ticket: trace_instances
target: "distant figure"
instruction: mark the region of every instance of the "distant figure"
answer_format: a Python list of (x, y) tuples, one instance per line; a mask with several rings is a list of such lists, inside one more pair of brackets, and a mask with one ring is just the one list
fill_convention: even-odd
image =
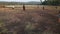
[(57, 9), (57, 5), (55, 8)]
[(44, 11), (44, 7), (43, 5), (43, 9)]
[(23, 9), (25, 12), (25, 5), (23, 5)]

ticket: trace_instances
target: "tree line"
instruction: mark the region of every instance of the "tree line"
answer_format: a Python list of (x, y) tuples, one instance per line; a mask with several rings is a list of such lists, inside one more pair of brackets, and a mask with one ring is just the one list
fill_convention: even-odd
[(60, 5), (60, 0), (44, 0), (42, 3), (42, 0), (40, 0), (41, 4), (44, 5)]

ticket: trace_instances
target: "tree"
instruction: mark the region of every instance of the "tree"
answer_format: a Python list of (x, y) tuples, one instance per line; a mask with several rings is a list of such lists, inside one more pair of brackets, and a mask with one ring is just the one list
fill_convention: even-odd
[(58, 0), (46, 0), (41, 4), (50, 5), (60, 5), (60, 1)]

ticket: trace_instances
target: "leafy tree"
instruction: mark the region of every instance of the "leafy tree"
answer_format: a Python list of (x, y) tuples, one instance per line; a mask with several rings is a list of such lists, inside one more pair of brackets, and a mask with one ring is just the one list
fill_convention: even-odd
[(60, 1), (58, 0), (46, 0), (41, 4), (46, 5), (60, 5)]

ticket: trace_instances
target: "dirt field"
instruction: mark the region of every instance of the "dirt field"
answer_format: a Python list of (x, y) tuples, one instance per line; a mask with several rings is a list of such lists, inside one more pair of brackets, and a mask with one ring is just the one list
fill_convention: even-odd
[[(55, 9), (56, 6), (51, 6), (43, 5), (25, 5), (26, 9), (31, 9), (38, 8), (38, 6), (41, 10), (43, 6), (46, 8), (44, 9), (55, 10), (56, 8)], [(22, 5), (5, 5), (5, 7), (14, 6), (15, 7), (22, 8), (24, 6)], [(57, 10), (59, 10), (60, 8), (60, 6), (58, 6), (57, 5)]]
[(26, 6), (26, 10), (24, 11), (23, 11), (22, 7), (15, 7), (14, 9), (10, 7), (11, 8), (7, 7), (3, 8), (4, 7), (0, 8), (0, 34), (3, 34), (1, 33), (6, 34), (52, 34), (50, 33), (54, 34), (52, 33), (57, 34), (59, 34), (60, 32), (60, 27), (59, 29), (60, 23), (58, 23), (57, 19), (58, 19), (56, 15), (58, 14), (60, 10), (59, 11), (60, 8), (56, 9), (55, 8), (50, 6), (46, 7), (45, 7), (44, 11), (41, 6), (41, 9), (39, 5), (39, 9), (37, 6), (32, 6), (32, 8), (29, 4), (29, 6)]
[[(58, 14), (60, 10), (60, 6), (57, 6), (57, 9), (56, 9), (56, 6), (46, 6), (46, 5), (25, 5), (25, 9), (26, 9), (26, 11), (44, 11), (48, 13), (51, 13), (51, 14)], [(10, 11), (11, 12), (11, 11), (13, 12), (14, 11), (16, 12), (16, 11), (23, 11), (23, 5), (5, 5), (5, 7), (2, 7), (0, 8), (0, 11), (5, 11), (5, 12), (8, 11), (9, 12)], [(43, 10), (43, 6), (44, 6), (44, 10)], [(11, 7), (8, 7), (11, 6)], [(14, 7), (13, 6), (14, 6)], [(14, 9), (13, 9), (14, 8)]]

